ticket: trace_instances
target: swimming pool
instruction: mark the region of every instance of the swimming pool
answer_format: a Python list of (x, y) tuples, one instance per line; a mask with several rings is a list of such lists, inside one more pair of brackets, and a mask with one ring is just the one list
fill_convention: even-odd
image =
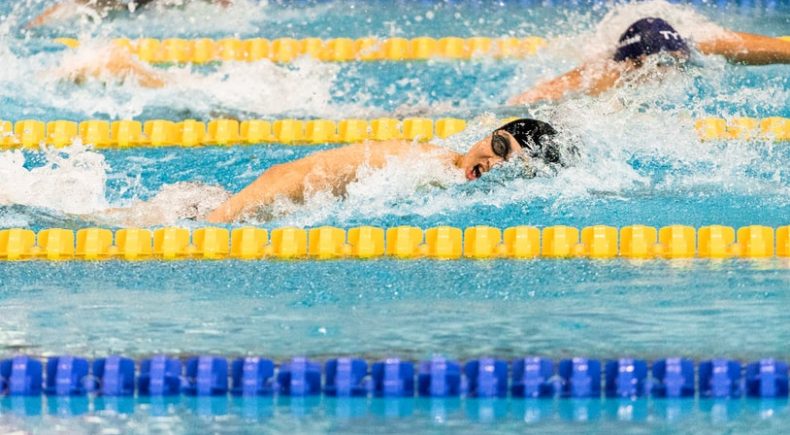
[[(263, 356), (282, 363), (300, 355), (319, 361), (350, 355), (372, 362), (395, 356), (414, 362), (441, 355), (464, 362), (489, 355), (507, 361), (535, 354), (555, 361), (580, 356), (603, 360), (630, 357), (652, 361), (677, 355), (697, 361), (720, 357), (750, 362), (769, 357), (789, 361), (786, 302), (790, 279), (787, 259), (667, 260), (409, 260), (286, 261), (0, 262), (0, 360), (19, 353), (43, 358), (69, 354), (93, 359), (118, 354), (140, 361), (155, 355)], [(722, 26), (772, 35), (788, 34), (788, 2), (675, 5), (659, 1), (635, 5), (574, 3), (484, 2), (289, 2), (260, 5), (249, 0), (220, 15), (200, 3), (158, 16), (59, 26), (21, 37), (26, 6), (0, 4), (1, 25), (0, 120), (208, 119), (226, 116), (243, 119), (419, 117), (468, 119), (465, 132), (436, 142), (461, 151), (491, 128), (494, 119), (515, 115), (502, 103), (522, 86), (572, 67), (588, 53), (600, 50), (638, 16), (660, 13), (680, 23), (678, 28), (704, 32), (709, 19)], [(318, 191), (303, 205), (279, 203), (253, 224), (263, 228), (337, 226), (509, 226), (670, 225), (784, 226), (790, 224), (790, 152), (785, 142), (762, 140), (700, 141), (693, 121), (708, 116), (790, 117), (787, 66), (737, 67), (709, 57), (689, 72), (636, 90), (626, 87), (601, 96), (530, 108), (530, 113), (571, 131), (583, 146), (581, 163), (554, 176), (523, 180), (499, 170), (473, 183), (450, 182), (429, 162), (402, 162), (362, 176), (341, 200)], [(547, 400), (444, 398), (219, 397), (183, 396), (169, 398), (57, 397), (0, 397), (0, 427), (4, 430), (170, 432), (238, 431), (305, 432), (510, 432), (533, 428), (544, 432), (591, 431), (782, 431), (790, 415), (785, 399), (565, 399)], [(76, 145), (61, 150), (0, 152), (0, 185), (0, 227), (43, 228), (125, 227), (130, 225), (97, 216), (105, 209), (155, 197), (165, 186), (193, 181), (237, 192), (267, 167), (331, 146), (250, 145), (229, 147), (94, 149)], [(151, 91), (130, 84), (64, 83), (43, 72), (70, 56), (50, 38), (225, 37), (249, 37), (543, 36), (551, 43), (524, 61), (491, 59), (331, 63), (302, 58), (288, 65), (232, 63), (177, 70), (178, 85)], [(162, 198), (169, 206), (206, 191), (203, 185), (187, 185)], [(195, 229), (206, 225), (174, 216), (166, 224)]]

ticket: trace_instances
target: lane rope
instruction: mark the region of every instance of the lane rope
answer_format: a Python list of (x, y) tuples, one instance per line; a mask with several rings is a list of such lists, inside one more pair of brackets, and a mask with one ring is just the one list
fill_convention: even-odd
[[(279, 63), (287, 63), (305, 55), (321, 61), (336, 62), (363, 61), (407, 61), (437, 59), (454, 60), (466, 60), (474, 58), (517, 59), (534, 55), (548, 43), (544, 38), (535, 36), (519, 38), (511, 37), (501, 38), (479, 37), (450, 37), (436, 38), (421, 36), (412, 38), (336, 38), (324, 39), (312, 37), (303, 39), (283, 38), (272, 39), (260, 38), (243, 39), (227, 38), (217, 40), (206, 38), (193, 39), (171, 38), (162, 39), (148, 38), (133, 39), (123, 38), (114, 39), (112, 43), (125, 49), (143, 61), (156, 64), (202, 64), (232, 61), (250, 62), (268, 60)], [(79, 40), (72, 38), (57, 38), (52, 41), (73, 48), (78, 48), (81, 44)], [(777, 38), (790, 42), (790, 36), (781, 36)]]
[[(333, 38), (329, 39), (311, 38), (298, 39), (288, 38), (269, 39), (261, 38), (244, 39), (230, 38), (216, 40), (207, 38), (195, 39), (170, 38), (164, 39), (144, 38), (138, 39), (118, 38), (112, 43), (127, 50), (143, 61), (156, 64), (182, 64), (186, 63), (201, 64), (232, 61), (249, 62), (268, 60), (279, 63), (287, 63), (305, 55), (321, 61), (334, 62), (367, 61), (406, 61), (435, 59), (464, 60), (480, 57), (498, 58), (522, 58), (533, 55), (546, 44), (546, 39), (534, 36), (521, 38), (509, 37), (504, 38), (472, 37), (467, 38), (453, 37), (434, 38), (421, 36), (408, 39), (397, 37), (379, 39), (374, 37), (354, 39), (348, 38)], [(72, 38), (56, 38), (55, 42), (74, 49), (80, 46), (80, 41)]]
[[(189, 147), (211, 145), (235, 145), (271, 143), (297, 145), (362, 142), (366, 140), (383, 141), (396, 139), (426, 141), (436, 138), (442, 139), (464, 131), (467, 126), (467, 120), (455, 118), (441, 118), (437, 119), (412, 117), (400, 120), (392, 118), (330, 120), (326, 119), (301, 120), (297, 119), (257, 120), (214, 119), (206, 123), (194, 119), (177, 122), (166, 120), (122, 120), (118, 121), (90, 120), (81, 121), (57, 120), (47, 122), (31, 119), (12, 122), (0, 120), (0, 149), (21, 148), (39, 148), (42, 144), (66, 148), (78, 138), (84, 143), (101, 148), (115, 147), (120, 148), (171, 146)], [(790, 140), (790, 118), (778, 117), (755, 118), (747, 117), (718, 118), (711, 117), (695, 120), (695, 128), (701, 140), (746, 140), (757, 139), (781, 141)], [(499, 121), (505, 123), (514, 117)]]
[(397, 358), (389, 358), (368, 364), (363, 358), (345, 357), (329, 359), (324, 365), (303, 357), (294, 358), (277, 365), (270, 359), (250, 356), (235, 359), (231, 362), (220, 356), (196, 356), (185, 360), (159, 355), (138, 362), (128, 357), (114, 355), (93, 360), (72, 356), (51, 356), (44, 363), (36, 358), (20, 355), (0, 362), (0, 396), (83, 396), (87, 395), (118, 396), (172, 396), (181, 394), (191, 396), (260, 396), (279, 395), (283, 396), (388, 397), (411, 398), (415, 397), (520, 398), (635, 398), (639, 397), (674, 398), (691, 397), (732, 398), (742, 397), (783, 398), (788, 396), (788, 367), (785, 362), (767, 358), (745, 364), (733, 359), (711, 359), (697, 363), (685, 358), (663, 358), (649, 363), (643, 359), (623, 358), (606, 361), (578, 357), (555, 362), (547, 358), (528, 356), (509, 362), (496, 358), (478, 358), (463, 363), (437, 356), (418, 363)]
[(790, 258), (790, 225), (776, 228), (758, 225), (745, 226), (738, 229), (729, 226), (713, 225), (698, 228), (684, 225), (672, 225), (659, 228), (642, 225), (625, 226), (619, 229), (611, 226), (598, 225), (581, 228), (558, 225), (541, 228), (531, 226), (515, 226), (503, 230), (487, 226), (458, 227), (440, 226), (425, 229), (409, 226), (385, 228), (366, 226), (345, 229), (328, 226), (307, 229), (284, 226), (270, 231), (255, 227), (243, 227), (230, 230), (218, 227), (203, 227), (190, 232), (187, 228), (171, 227), (155, 229), (127, 228), (114, 231), (102, 228), (84, 228), (76, 231), (60, 228), (48, 228), (37, 232), (22, 228), (0, 229), (0, 261), (35, 260), (61, 261), (66, 260), (219, 260), (306, 259), (315, 260), (380, 258), (453, 260), (462, 259), (552, 259), (575, 258), (606, 259), (705, 259), (747, 258), (751, 259)]

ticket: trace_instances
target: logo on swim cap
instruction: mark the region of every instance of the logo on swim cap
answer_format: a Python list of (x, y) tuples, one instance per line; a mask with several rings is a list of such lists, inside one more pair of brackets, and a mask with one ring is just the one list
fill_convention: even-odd
[(641, 56), (654, 54), (663, 51), (689, 53), (689, 49), (684, 39), (674, 28), (665, 21), (659, 18), (650, 17), (642, 19), (632, 24), (621, 36), (614, 57), (614, 61), (623, 61), (627, 59), (636, 59)]

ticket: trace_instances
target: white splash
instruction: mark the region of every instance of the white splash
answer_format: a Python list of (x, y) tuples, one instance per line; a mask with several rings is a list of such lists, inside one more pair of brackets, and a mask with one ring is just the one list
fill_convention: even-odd
[(34, 207), (46, 208), (70, 214), (89, 214), (106, 208), (108, 204), (105, 198), (105, 185), (109, 168), (102, 154), (89, 150), (77, 143), (66, 150), (44, 149), (44, 165), (30, 169), (24, 167), (25, 157), (21, 151), (7, 151), (0, 153), (0, 192), (0, 204), (16, 204)]

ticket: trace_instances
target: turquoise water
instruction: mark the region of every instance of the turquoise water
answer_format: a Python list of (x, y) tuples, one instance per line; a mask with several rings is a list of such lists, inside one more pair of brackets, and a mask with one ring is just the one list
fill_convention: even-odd
[(415, 431), (434, 433), (509, 433), (530, 430), (546, 433), (590, 432), (661, 433), (677, 432), (710, 433), (762, 433), (781, 432), (786, 426), (790, 411), (786, 400), (766, 400), (720, 401), (706, 400), (656, 401), (580, 400), (554, 401), (550, 400), (364, 399), (295, 399), (247, 398), (243, 399), (191, 398), (167, 399), (160, 402), (130, 399), (36, 399), (0, 400), (0, 428), (13, 427), (36, 430), (46, 426), (60, 432), (120, 431), (126, 433), (160, 432), (219, 433), (250, 432), (261, 433), (319, 433), (330, 432), (353, 433), (411, 433)]
[(661, 261), (633, 264), (623, 261), (379, 261), (275, 262), (77, 263), (0, 263), (2, 304), (0, 308), (0, 336), (7, 351), (52, 355), (64, 353), (89, 356), (117, 353), (137, 358), (161, 352), (178, 354), (263, 355), (280, 360), (299, 354), (320, 358), (343, 355), (360, 355), (372, 360), (395, 355), (421, 360), (435, 353), (462, 359), (493, 355), (509, 358), (534, 353), (557, 359), (577, 355), (606, 358), (630, 355), (653, 359), (677, 354), (697, 359), (721, 355), (752, 360), (767, 356), (790, 359), (787, 305), (790, 301), (790, 276), (787, 261), (667, 262)]
[[(154, 354), (262, 355), (281, 361), (300, 354), (319, 359), (350, 354), (373, 360), (394, 355), (416, 360), (439, 354), (464, 360), (490, 354), (508, 359), (533, 353), (556, 359), (579, 355), (604, 359), (628, 356), (649, 359), (678, 355), (698, 359), (721, 356), (749, 361), (768, 356), (788, 360), (790, 264), (778, 259), (766, 261), (450, 261), (204, 262), (0, 263), (0, 358), (17, 353), (44, 356), (66, 353), (93, 357), (120, 353), (137, 359)], [(668, 3), (551, 5), (526, 2), (312, 2), (260, 4), (244, 0), (225, 12), (200, 4), (156, 14), (119, 15), (99, 23), (79, 19), (32, 32), (22, 30), (27, 17), (44, 6), (39, 2), (0, 4), (0, 119), (207, 119), (219, 116), (272, 119), (286, 117), (460, 116), (471, 120), (468, 132), (436, 143), (462, 151), (494, 126), (491, 118), (524, 112), (501, 107), (509, 96), (539, 80), (566, 70), (607, 47), (631, 21), (648, 14), (668, 17), (682, 31), (706, 33), (715, 25), (773, 35), (790, 34), (790, 5), (778, 3), (676, 5)], [(787, 66), (739, 67), (706, 57), (689, 72), (604, 94), (524, 109), (529, 114), (553, 122), (582, 146), (581, 162), (554, 176), (523, 181), (500, 169), (471, 184), (448, 180), (431, 162), (397, 161), (382, 171), (362, 174), (343, 199), (316, 191), (304, 204), (278, 203), (252, 223), (270, 229), (279, 226), (434, 225), (630, 225), (786, 225), (790, 223), (790, 147), (764, 141), (699, 142), (692, 121), (702, 116), (790, 116), (790, 78)], [(0, 399), (0, 431), (247, 432), (510, 432), (534, 429), (543, 432), (780, 432), (790, 420), (784, 401), (484, 401), (385, 401), (186, 399), (152, 405), (142, 400), (73, 399), (69, 402)], [(156, 198), (166, 212), (160, 224), (200, 227), (202, 223), (184, 220), (177, 210), (220, 189), (238, 191), (266, 168), (329, 147), (248, 146), (227, 148), (95, 150), (76, 144), (62, 151), (0, 151), (0, 227), (65, 227), (147, 225), (133, 217), (112, 220), (102, 211)], [(52, 70), (87, 52), (69, 53), (49, 43), (50, 37), (68, 35), (100, 42), (112, 37), (280, 36), (505, 36), (547, 36), (550, 47), (527, 61), (494, 60), (324, 64), (305, 59), (284, 67), (265, 62), (170, 70), (176, 84), (161, 90), (145, 90), (133, 84), (93, 81), (77, 87), (50, 74)]]

